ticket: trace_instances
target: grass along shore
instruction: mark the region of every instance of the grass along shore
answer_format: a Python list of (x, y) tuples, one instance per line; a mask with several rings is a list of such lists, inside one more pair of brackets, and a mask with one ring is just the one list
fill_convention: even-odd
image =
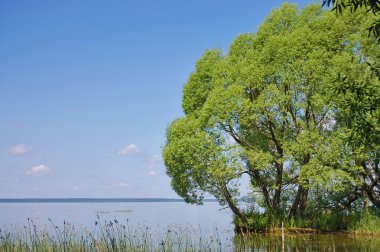
[(321, 233), (326, 233), (330, 234), (335, 233), (341, 233), (353, 235), (363, 235), (380, 236), (380, 214), (378, 210), (375, 209), (366, 211), (338, 212), (332, 212), (315, 215), (308, 215), (298, 218), (286, 218), (282, 216), (276, 216), (265, 213), (255, 213), (247, 214), (249, 225), (242, 225), (236, 217), (234, 220), (235, 228), (235, 232), (240, 233), (250, 233), (254, 232), (263, 233), (275, 233), (282, 232), (282, 227), (286, 233), (290, 234)]
[(357, 230), (334, 233), (315, 234), (323, 231), (317, 229), (293, 227), (284, 228), (284, 237), (281, 229), (272, 228), (266, 233), (237, 234), (220, 230), (216, 227), (210, 232), (203, 232), (199, 228), (190, 226), (185, 227), (172, 225), (160, 230), (155, 230), (150, 227), (138, 225), (134, 226), (130, 225), (128, 220), (122, 223), (115, 219), (111, 221), (98, 219), (94, 222), (94, 226), (91, 230), (82, 228), (78, 228), (65, 221), (62, 226), (57, 225), (50, 219), (50, 225), (41, 228), (29, 218), (27, 224), (21, 228), (13, 226), (0, 229), (0, 251), (40, 251), (44, 252), (59, 251), (179, 251), (271, 251), (312, 249), (314, 251), (325, 251), (330, 248), (337, 248), (342, 244), (351, 251), (359, 250), (376, 251), (380, 246), (380, 239), (373, 239), (373, 235), (379, 236), (380, 232), (363, 231), (369, 221), (365, 215), (361, 222), (358, 222)]
[(125, 223), (121, 223), (116, 219), (109, 221), (101, 220), (99, 217), (94, 223), (94, 227), (90, 230), (76, 227), (65, 221), (62, 226), (56, 225), (51, 219), (49, 226), (40, 227), (32, 220), (28, 218), (28, 225), (20, 228), (14, 226), (4, 229), (0, 229), (0, 251), (42, 251), (46, 252), (55, 251), (231, 251), (233, 244), (233, 232), (228, 233), (219, 231), (216, 226), (211, 234), (202, 233), (200, 229), (190, 226), (185, 227), (172, 225), (162, 230), (155, 230), (148, 226), (143, 226), (139, 225), (135, 226), (130, 225), (128, 219)]

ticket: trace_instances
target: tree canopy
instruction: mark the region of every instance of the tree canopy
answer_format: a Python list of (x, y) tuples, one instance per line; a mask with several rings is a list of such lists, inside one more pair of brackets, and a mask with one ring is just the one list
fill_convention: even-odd
[[(332, 13), (323, 10), (317, 5), (310, 5), (301, 10), (291, 4), (283, 4), (280, 8), (274, 9), (259, 28), (256, 34), (249, 33), (238, 36), (226, 53), (216, 49), (206, 51), (198, 61), (184, 88), (182, 105), (185, 115), (171, 123), (167, 130), (166, 143), (163, 149), (164, 161), (174, 189), (186, 202), (200, 204), (206, 194), (215, 197), (221, 204), (229, 207), (242, 225), (253, 225), (256, 220), (250, 216), (264, 209), (265, 213), (278, 219), (295, 218), (309, 214), (317, 215), (327, 209), (335, 210), (354, 207), (367, 198), (378, 208), (380, 182), (379, 161), (380, 83), (373, 66), (379, 64), (379, 48), (367, 34), (366, 28), (373, 20), (368, 18), (363, 11), (344, 13), (338, 18)], [(251, 191), (243, 197), (251, 204), (242, 207), (239, 186), (243, 177), (249, 177)]]
[[(380, 14), (380, 1), (378, 0), (323, 0), (323, 5), (326, 6), (333, 6), (332, 10), (334, 10), (339, 13), (342, 13), (345, 9), (349, 8), (351, 12), (355, 12), (359, 9), (364, 8), (371, 16), (371, 14), (376, 15)], [(380, 20), (378, 17), (368, 28), (370, 34), (377, 38), (380, 43)]]

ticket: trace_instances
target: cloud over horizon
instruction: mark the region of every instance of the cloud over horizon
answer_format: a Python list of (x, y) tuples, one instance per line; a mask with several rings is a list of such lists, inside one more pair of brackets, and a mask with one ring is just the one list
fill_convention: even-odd
[(24, 144), (18, 144), (10, 148), (9, 149), (7, 152), (8, 154), (13, 155), (21, 155), (29, 152), (30, 150), (30, 148)]
[(120, 187), (127, 187), (130, 185), (124, 182), (119, 182), (117, 186)]
[(118, 150), (117, 153), (119, 155), (126, 156), (130, 156), (135, 155), (140, 153), (140, 151), (138, 147), (136, 147), (138, 146), (134, 144), (130, 144), (125, 147)]
[(157, 155), (153, 155), (145, 157), (144, 160), (148, 165), (149, 170), (150, 169), (154, 169), (161, 163), (162, 163), (163, 160), (161, 155), (155, 154)]
[(41, 164), (33, 167), (29, 170), (28, 170), (26, 174), (29, 176), (41, 176), (45, 175), (50, 174), (50, 169), (46, 166), (43, 164)]
[(145, 163), (146, 167), (148, 170), (148, 174), (151, 176), (158, 175), (157, 168), (163, 164), (163, 160), (161, 155), (159, 154), (150, 154), (144, 151), (139, 149), (136, 144), (130, 144), (125, 147), (118, 150), (116, 154), (123, 156), (136, 156), (144, 163)]

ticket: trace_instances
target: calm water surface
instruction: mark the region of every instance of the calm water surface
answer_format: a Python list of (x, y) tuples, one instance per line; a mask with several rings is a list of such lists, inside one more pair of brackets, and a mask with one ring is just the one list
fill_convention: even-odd
[(124, 222), (128, 221), (131, 225), (145, 225), (154, 228), (165, 228), (173, 224), (187, 226), (191, 225), (195, 228), (199, 228), (203, 230), (211, 230), (216, 226), (221, 230), (233, 230), (231, 213), (227, 210), (220, 210), (222, 207), (216, 202), (207, 202), (202, 206), (196, 206), (187, 204), (183, 202), (129, 202), (125, 203), (4, 203), (0, 204), (0, 226), (8, 226), (13, 225), (22, 227), (28, 223), (28, 218), (32, 219), (35, 224), (40, 227), (51, 224), (49, 218), (57, 225), (63, 224), (63, 221), (67, 221), (71, 224), (78, 227), (91, 228), (99, 217), (101, 221), (107, 221), (116, 219), (120, 222)]
[(215, 226), (223, 237), (227, 237), (221, 251), (303, 251), (307, 252), (318, 251), (380, 251), (380, 237), (374, 237), (324, 234), (320, 235), (286, 235), (284, 245), (281, 236), (262, 234), (240, 237), (234, 237), (231, 212), (227, 210), (219, 210), (222, 208), (215, 202), (207, 202), (202, 206), (189, 205), (183, 202), (128, 202), (126, 203), (0, 203), (0, 227), (10, 230), (22, 230), (24, 226), (30, 224), (28, 217), (40, 229), (52, 226), (49, 218), (58, 226), (62, 227), (65, 221), (76, 227), (76, 230), (91, 229), (95, 227), (95, 221), (112, 221), (116, 219), (121, 223), (128, 223), (133, 227), (143, 227), (148, 226), (152, 229), (159, 230), (166, 230), (173, 227), (190, 227), (195, 230), (194, 235), (202, 234), (205, 238), (215, 233)]

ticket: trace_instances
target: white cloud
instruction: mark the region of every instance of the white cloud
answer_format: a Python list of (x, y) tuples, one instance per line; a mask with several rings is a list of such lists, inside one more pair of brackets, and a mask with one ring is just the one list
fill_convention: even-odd
[(155, 167), (162, 162), (162, 159), (161, 155), (151, 155), (153, 156), (148, 156), (144, 158), (144, 161), (148, 164), (148, 168), (151, 169), (157, 168)]
[(118, 150), (117, 153), (118, 155), (129, 156), (139, 154), (140, 152), (139, 148), (134, 144), (129, 144), (129, 145), (125, 147)]
[(50, 173), (50, 169), (46, 166), (43, 164), (39, 165), (32, 167), (29, 171), (28, 170), (26, 174), (30, 176), (40, 176), (45, 175)]
[(76, 186), (72, 189), (75, 191), (78, 191), (82, 188), (80, 186)]
[(142, 151), (138, 148), (136, 144), (130, 144), (123, 148), (118, 150), (117, 153), (118, 155), (129, 156), (137, 156), (146, 166), (146, 167), (149, 171), (149, 175), (154, 176), (152, 175), (157, 175), (156, 169), (163, 163), (163, 159), (161, 155), (160, 154), (156, 154), (152, 155), (143, 151)]
[(118, 187), (127, 187), (128, 185), (128, 184), (123, 182), (119, 182), (118, 185)]
[(162, 161), (162, 156), (160, 155), (154, 155), (150, 157), (149, 157), (148, 161), (151, 163), (158, 163)]
[(12, 147), (8, 150), (8, 154), (13, 155), (21, 155), (26, 153), (30, 151), (30, 148), (24, 144), (19, 144), (17, 145), (16, 145)]

